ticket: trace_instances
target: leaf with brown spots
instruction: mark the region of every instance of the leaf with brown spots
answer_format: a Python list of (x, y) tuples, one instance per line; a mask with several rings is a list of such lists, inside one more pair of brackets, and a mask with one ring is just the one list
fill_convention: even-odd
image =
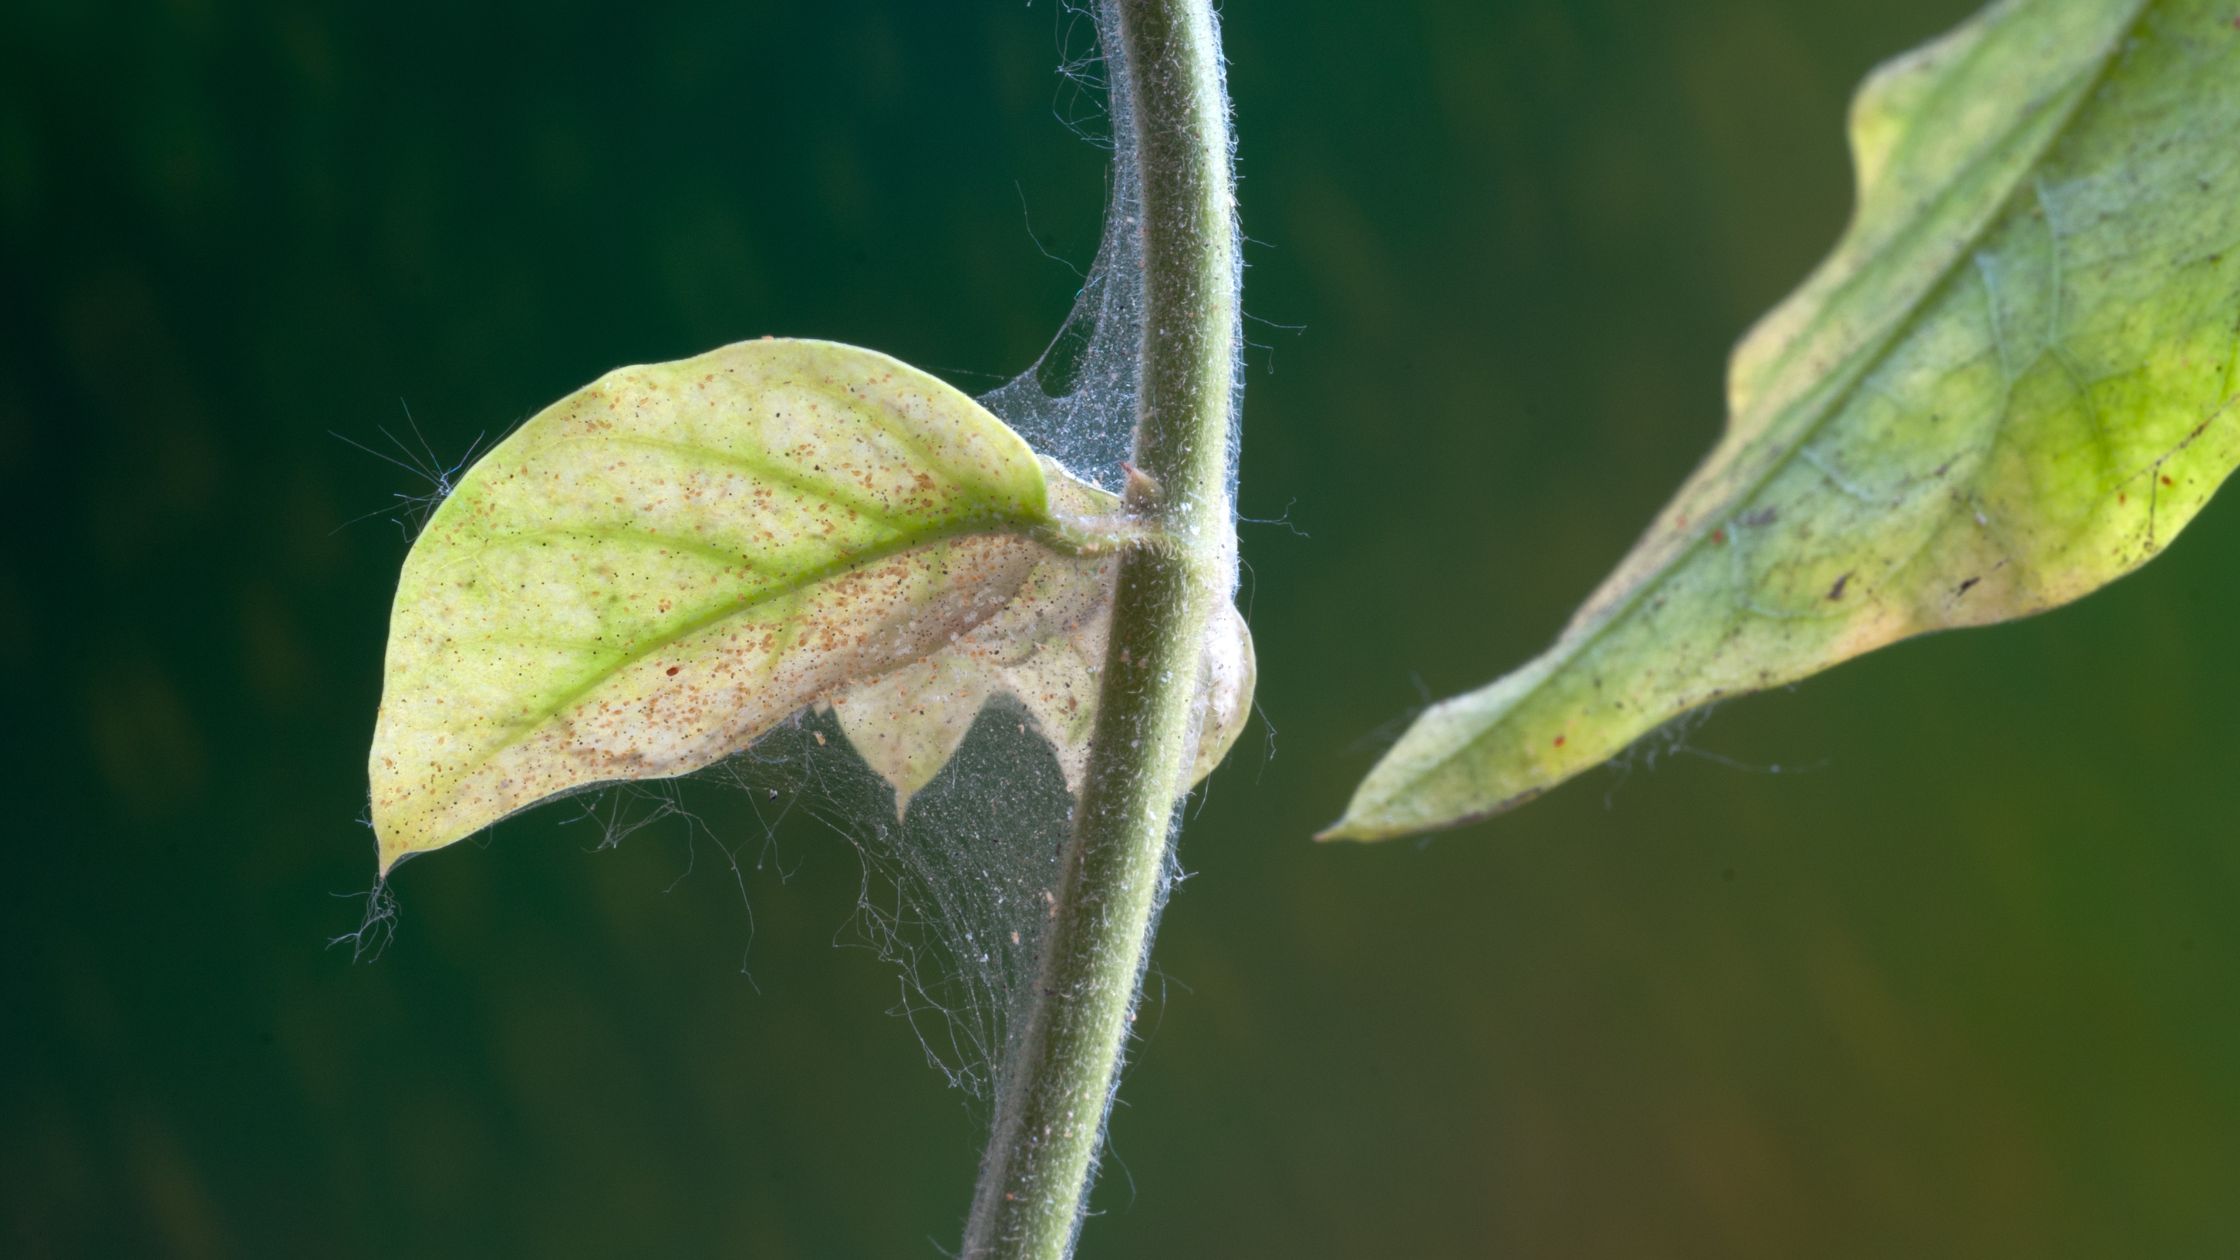
[(1607, 759), (1659, 724), (1714, 699), (1785, 683), (1911, 634), (2009, 619), (2071, 601), (2146, 562), (2188, 522), (2240, 461), (2240, 41), (2224, 0), (2010, 0), (1872, 75), (1852, 111), (1858, 210), (1831, 258), (1739, 344), (1731, 365), (1728, 433), (1547, 653), (1497, 682), (1427, 710), (1367, 777), (1330, 837), (1377, 839), (1457, 825), (1509, 808)]
[[(878, 353), (830, 343), (761, 339), (678, 362), (618, 369), (539, 413), (484, 457), (436, 512), (406, 559), (393, 608), (383, 694), (370, 760), (372, 815), (383, 873), (404, 857), (449, 845), (528, 805), (598, 784), (687, 774), (727, 756), (802, 709), (903, 670), (954, 668), (960, 643), (1021, 667), (1043, 654), (1038, 646), (1002, 642), (1002, 625), (1037, 624), (1031, 611), (1054, 571), (1093, 573), (1096, 525), (1072, 511), (1111, 499), (1054, 473), (1010, 429), (954, 388)], [(843, 720), (853, 739), (875, 751), (881, 730), (865, 706)], [(1076, 593), (1066, 604), (1075, 621), (1094, 620)], [(1052, 475), (1069, 487), (1053, 507)]]

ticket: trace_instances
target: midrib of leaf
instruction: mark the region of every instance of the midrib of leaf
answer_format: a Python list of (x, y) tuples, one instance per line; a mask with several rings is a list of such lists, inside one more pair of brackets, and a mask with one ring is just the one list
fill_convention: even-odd
[[(2098, 69), (2070, 93), (2057, 124), (2047, 129), (2044, 144), (2018, 167), (2017, 181), (1972, 229), (1947, 263), (1895, 310), (1882, 327), (1847, 360), (1847, 364), (1878, 359), (1898, 330), (1909, 324), (1929, 295), (1938, 291), (1989, 228), (2003, 219), (2003, 212), (2016, 195), (2022, 176), (2036, 169), (2046, 151), (2059, 141), (2076, 109), (2104, 76), (2115, 48), (2134, 29), (2144, 11), (2144, 4), (2100, 58)], [(1813, 342), (1813, 335), (1843, 311), (1845, 301), (1876, 272), (1875, 264), (1891, 256), (1903, 256), (1908, 246), (1930, 232), (1938, 217), (1933, 211), (1910, 213), (1897, 231), (1823, 299), (1818, 316), (1790, 338), (1780, 357), (1760, 374), (1770, 380), (1786, 370)], [(2019, 114), (1986, 157), (1994, 157), (2040, 119), (2040, 108)], [(1941, 187), (1931, 208), (1942, 208), (1972, 183), (1964, 174)], [(1958, 74), (1950, 74), (1918, 108), (1925, 116), (1954, 89)], [(1898, 167), (1904, 152), (1918, 142), (1918, 133), (1910, 129), (1885, 167)], [(1856, 374), (1844, 380), (1831, 396), (1841, 399), (1856, 380)], [(1808, 437), (1834, 407), (1830, 404), (1808, 429)], [(1776, 420), (1788, 417), (1805, 399), (1785, 407)], [(1765, 431), (1771, 433), (1777, 423), (1767, 423)]]
[[(592, 672), (589, 678), (509, 727), (516, 732), (533, 731), (590, 695), (615, 675), (678, 642), (733, 617), (792, 598), (816, 586), (915, 549), (980, 534), (1028, 535), (1034, 522), (1008, 516), (969, 518), (916, 535), (901, 535), (764, 587), (738, 600), (725, 602), (687, 619), (640, 645), (607, 649), (621, 654), (614, 662)], [(516, 738), (496, 743), (449, 778), (453, 783), (465, 781), (520, 741)], [(783, 650), (768, 654), (772, 667), (786, 656)]]
[[(1931, 296), (1941, 291), (1993, 227), (2001, 224), (2020, 189), (2042, 165), (2046, 154), (2065, 137), (2078, 109), (2105, 80), (2115, 54), (2143, 22), (2152, 0), (2143, 0), (2098, 56), (2094, 70), (2069, 92), (2058, 121), (2046, 129), (2042, 145), (2017, 167), (2013, 183), (1971, 229), (1943, 266), (1929, 275), (1831, 375), (1832, 385), (1809, 390), (1761, 428), (1759, 438), (1772, 438), (1800, 409), (1818, 405), (1796, 435), (1720, 498), (1729, 503), (1747, 503), (1787, 465), (1784, 458), (1810, 444), (1872, 366), (1881, 360), (1901, 331), (1911, 325)], [(1580, 658), (1694, 558), (1725, 518), (1720, 516), (1694, 521), (1686, 541), (1575, 638), (1565, 635), (1566, 659)], [(1935, 214), (1920, 212), (1832, 292), (1823, 310), (1834, 310), (1879, 261), (1896, 253), (1934, 222)], [(1488, 724), (1410, 777), (1417, 782), (1430, 778), (1498, 732), (1498, 724)], [(1784, 365), (1809, 341), (1808, 332), (1824, 325), (1825, 316), (1795, 333), (1779, 364)], [(1941, 207), (1967, 187), (1965, 178), (1945, 182), (1934, 204)], [(1455, 817), (1448, 825), (1458, 825), (1499, 811), (1508, 801)], [(2033, 110), (2018, 117), (2005, 133), (2008, 138), (2027, 130), (2038, 115)], [(1510, 702), (1512, 708), (1548, 680), (1544, 676)], [(1920, 108), (1943, 96), (1951, 85), (1942, 83)], [(1762, 380), (1775, 377), (1770, 365)], [(1884, 170), (1896, 166), (1895, 154)]]

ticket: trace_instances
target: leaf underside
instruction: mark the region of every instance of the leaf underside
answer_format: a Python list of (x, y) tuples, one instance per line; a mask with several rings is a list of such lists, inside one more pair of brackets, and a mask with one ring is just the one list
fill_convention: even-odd
[[(950, 760), (987, 702), (1003, 694), (1016, 698), (1052, 746), (1070, 791), (1078, 794), (1083, 784), (1110, 628), (1118, 565), (1115, 554), (1078, 556), (1047, 551), (999, 611), (960, 635), (943, 650), (848, 687), (826, 701), (855, 749), (893, 787), (898, 815)], [(1193, 784), (1209, 774), (1241, 732), (1257, 677), (1250, 636), (1234, 606), (1224, 602), (1209, 627), (1201, 664), (1199, 736), (1188, 779)], [(1054, 514), (1077, 519), (1104, 517), (1120, 510), (1119, 498), (1054, 470), (1050, 486)]]
[(1995, 5), (1944, 39), (1881, 67), (1861, 89), (1850, 122), (1859, 190), (1854, 220), (1828, 260), (1739, 344), (1730, 367), (1728, 432), (1549, 651), (1501, 680), (1428, 709), (1369, 774), (1328, 838), (1381, 839), (1466, 823), (1517, 804), (1607, 759), (1670, 718), (1720, 698), (1783, 684), (1909, 635), (2024, 616), (2077, 598), (2148, 561), (2192, 519), (2240, 459), (2240, 36), (2231, 6), (2198, 0), (2019, 0)]
[[(987, 698), (1027, 682), (1043, 684), (1027, 708), (1064, 757), (1075, 730), (1056, 719), (1094, 713), (1096, 656), (1069, 670), (1059, 658), (1103, 644), (1095, 628), (1110, 591), (1109, 560), (1052, 549), (1070, 519), (1111, 515), (1117, 502), (1041, 461), (1014, 432), (954, 388), (881, 354), (831, 343), (764, 338), (677, 362), (617, 369), (538, 414), (481, 459), (434, 515), (406, 559), (393, 609), (383, 695), (369, 766), (380, 867), (456, 841), (541, 800), (606, 783), (681, 775), (711, 765), (812, 704), (828, 704), (902, 804), (934, 774)], [(1208, 668), (1208, 740), (1235, 737), (1222, 689), (1249, 697), (1249, 647), (1233, 614), (1217, 631), (1235, 642), (1207, 656), (1243, 664)]]

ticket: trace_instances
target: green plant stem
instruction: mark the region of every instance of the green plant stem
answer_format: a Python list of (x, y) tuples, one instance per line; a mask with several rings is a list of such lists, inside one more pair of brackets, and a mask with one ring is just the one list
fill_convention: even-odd
[(1237, 313), (1237, 268), (1227, 114), (1216, 28), (1208, 0), (1109, 0), (1103, 34), (1124, 64), (1133, 107), (1133, 142), (1140, 174), (1144, 320), (1136, 465), (1147, 477), (1131, 479), (1128, 506), (1158, 528), (1121, 558), (1109, 653), (1086, 779), (1045, 942), (1038, 986), (1024, 1006), (962, 1250), (969, 1260), (1064, 1260), (1078, 1232), (1159, 903), (1166, 849), (1184, 776), (1204, 633), (1210, 613), (1232, 584), (1233, 522), (1228, 492)]

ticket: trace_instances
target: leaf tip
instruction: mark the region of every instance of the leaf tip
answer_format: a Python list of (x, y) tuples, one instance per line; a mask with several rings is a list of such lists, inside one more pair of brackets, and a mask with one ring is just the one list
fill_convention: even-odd
[(1312, 838), (1317, 843), (1326, 844), (1340, 842), (1371, 843), (1398, 838), (1427, 829), (1424, 825), (1413, 825), (1397, 820), (1382, 808), (1382, 802), (1364, 802), (1357, 798), (1340, 818), (1315, 833)]
[(419, 852), (425, 851), (428, 846), (412, 843), (400, 837), (393, 828), (383, 826), (377, 821), (375, 828), (376, 836), (377, 877), (384, 882), (399, 864)]

